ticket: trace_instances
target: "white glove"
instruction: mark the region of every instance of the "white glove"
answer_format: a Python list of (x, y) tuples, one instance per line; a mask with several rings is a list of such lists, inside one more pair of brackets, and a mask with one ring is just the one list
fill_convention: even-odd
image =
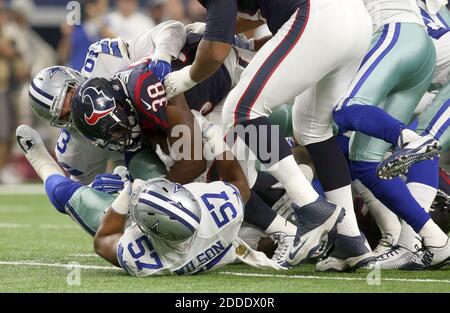
[(187, 33), (193, 32), (192, 33), (204, 34), (205, 29), (206, 27), (206, 23), (200, 22), (193, 22), (195, 23), (187, 24), (185, 28)]
[(131, 192), (133, 193), (137, 192), (140, 187), (145, 183), (145, 181), (140, 179), (135, 179), (132, 185)]
[(192, 80), (189, 73), (191, 66), (187, 66), (180, 70), (170, 73), (165, 77), (164, 81), (164, 85), (167, 97), (169, 100), (174, 97), (185, 92), (190, 89), (198, 83)]
[(123, 215), (127, 215), (129, 212), (129, 207), (131, 191), (131, 183), (127, 180), (123, 189), (119, 194), (119, 196), (115, 199), (111, 205), (111, 208), (117, 213)]

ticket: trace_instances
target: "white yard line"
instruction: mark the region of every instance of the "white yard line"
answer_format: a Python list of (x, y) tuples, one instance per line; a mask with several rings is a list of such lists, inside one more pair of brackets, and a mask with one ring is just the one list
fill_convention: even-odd
[(75, 225), (68, 225), (48, 224), (42, 224), (34, 225), (30, 224), (10, 223), (0, 223), (0, 229), (3, 228), (27, 228), (34, 227), (44, 229), (77, 229), (79, 228)]
[(90, 254), (70, 254), (67, 256), (76, 257), (99, 257), (98, 255), (93, 253), (88, 253)]
[[(74, 269), (75, 265), (71, 264), (53, 263), (46, 263), (30, 261), (0, 261), (0, 265), (22, 266), (39, 267), (52, 267), (67, 268)], [(84, 269), (105, 270), (120, 270), (122, 269), (116, 267), (110, 266), (85, 265), (84, 265), (78, 264), (80, 265), (76, 265), (76, 267), (77, 268)]]
[(38, 195), (45, 194), (45, 189), (43, 184), (21, 184), (19, 185), (1, 185), (0, 188), (0, 195), (18, 195), (16, 194), (24, 195), (22, 194), (29, 195)]
[(29, 224), (24, 224), (8, 223), (0, 223), (0, 228), (28, 228), (32, 226)]
[(0, 205), (0, 213), (24, 213), (31, 212), (31, 210), (29, 207), (21, 205)]
[[(320, 280), (327, 280), (350, 281), (367, 281), (367, 278), (363, 277), (345, 277), (323, 276), (296, 275), (265, 274), (253, 273), (229, 272), (218, 272), (219, 274), (224, 275), (236, 276), (251, 277), (279, 278), (299, 279)], [(425, 279), (417, 279), (395, 278), (380, 278), (381, 281), (406, 282), (423, 283), (443, 283), (450, 284), (450, 280)]]
[[(268, 274), (233, 272), (222, 271), (217, 274), (224, 275), (247, 277), (277, 278), (287, 279), (285, 278), (294, 279), (317, 280), (326, 280), (349, 281), (365, 281), (368, 279), (361, 277), (348, 277), (326, 276), (293, 275)], [(73, 268), (74, 264), (50, 263), (46, 263), (30, 261), (24, 261), (0, 261), (0, 265), (20, 266), (41, 267)], [(426, 279), (417, 279), (395, 278), (381, 278), (381, 281), (406, 282), (417, 283), (439, 283), (450, 284), (450, 280)], [(76, 266), (81, 269), (106, 270), (122, 270), (116, 267), (110, 266), (84, 265), (80, 264)], [(76, 257), (76, 254), (71, 255)]]

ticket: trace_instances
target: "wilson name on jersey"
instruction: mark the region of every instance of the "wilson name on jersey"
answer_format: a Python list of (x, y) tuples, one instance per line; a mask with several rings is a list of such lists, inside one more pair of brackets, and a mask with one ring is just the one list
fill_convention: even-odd
[(203, 183), (194, 183), (183, 186), (192, 193), (200, 206), (202, 214), (199, 227), (195, 235), (186, 242), (174, 244), (160, 239), (143, 234), (135, 223), (127, 228), (118, 243), (117, 252), (119, 264), (130, 275), (140, 277), (155, 275), (180, 275), (193, 274), (214, 269), (236, 261), (236, 257), (232, 243), (237, 237), (243, 218), (243, 204), (238, 190), (232, 185), (220, 181), (207, 184)]

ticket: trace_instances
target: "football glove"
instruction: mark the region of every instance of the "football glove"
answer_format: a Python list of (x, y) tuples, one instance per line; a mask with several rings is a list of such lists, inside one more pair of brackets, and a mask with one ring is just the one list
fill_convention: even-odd
[(103, 174), (97, 175), (91, 185), (92, 188), (99, 191), (109, 194), (113, 194), (121, 191), (124, 187), (124, 181), (123, 181), (121, 176), (117, 174), (114, 174), (107, 173)]
[(152, 62), (148, 65), (148, 69), (152, 71), (158, 78), (162, 82), (166, 76), (171, 72), (172, 68), (171, 69), (171, 64), (165, 61), (161, 60), (152, 60)]

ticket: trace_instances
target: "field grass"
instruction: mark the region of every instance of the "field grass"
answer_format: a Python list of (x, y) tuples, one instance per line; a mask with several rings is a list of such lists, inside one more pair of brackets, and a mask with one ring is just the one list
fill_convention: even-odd
[[(450, 292), (450, 267), (434, 271), (413, 272), (397, 271), (381, 271), (379, 285), (369, 285), (366, 278), (369, 272), (365, 271), (344, 274), (315, 272), (312, 265), (301, 266), (290, 271), (266, 271), (256, 270), (244, 265), (230, 265), (212, 273), (194, 276), (174, 277), (134, 278), (113, 267), (93, 254), (92, 238), (83, 231), (67, 216), (62, 215), (52, 208), (44, 194), (24, 194), (16, 195), (0, 194), (0, 292), (268, 292), (272, 293), (287, 292)], [(67, 265), (72, 262), (80, 264), (80, 285), (67, 284), (74, 276), (73, 268)]]

